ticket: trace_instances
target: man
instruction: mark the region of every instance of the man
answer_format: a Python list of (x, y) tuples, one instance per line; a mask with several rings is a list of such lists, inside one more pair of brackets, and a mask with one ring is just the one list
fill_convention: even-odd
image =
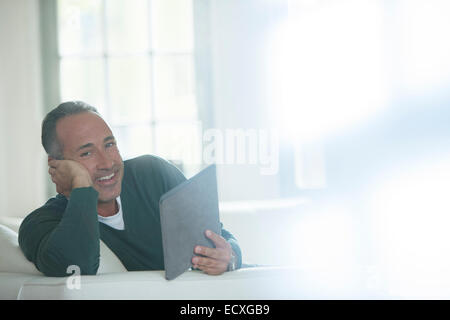
[[(156, 156), (144, 156), (133, 159), (122, 161), (115, 139), (109, 127), (94, 108), (81, 101), (63, 103), (47, 114), (42, 124), (42, 144), (48, 155), (49, 174), (56, 187), (58, 195), (27, 216), (22, 223), (19, 230), (19, 244), (27, 259), (33, 262), (39, 270), (48, 276), (67, 276), (67, 266), (77, 265), (83, 274), (96, 274), (99, 264), (99, 238), (114, 252), (129, 271), (142, 270), (163, 270), (164, 266), (159, 209), (159, 200), (162, 195), (186, 179), (178, 169), (166, 161)], [(241, 265), (241, 252), (236, 240), (228, 231), (221, 229), (221, 236), (207, 230), (204, 234), (214, 242), (215, 248), (197, 246), (193, 249), (195, 253), (192, 262), (194, 268), (202, 270), (208, 274), (217, 275)]]

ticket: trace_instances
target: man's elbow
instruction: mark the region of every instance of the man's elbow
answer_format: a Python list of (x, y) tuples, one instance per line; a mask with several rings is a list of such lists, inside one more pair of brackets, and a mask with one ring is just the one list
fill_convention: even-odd
[(51, 277), (65, 277), (73, 275), (96, 275), (99, 267), (99, 258), (93, 258), (82, 261), (73, 262), (63, 261), (66, 259), (55, 259), (49, 255), (44, 254), (41, 258), (36, 265), (39, 270), (46, 276)]
[(96, 275), (99, 267), (99, 260), (98, 260), (95, 262), (90, 264), (85, 266), (85, 267), (80, 268), (80, 271), (81, 275)]
[(38, 268), (45, 276), (50, 277), (65, 277), (77, 275), (95, 275), (97, 274), (98, 266), (96, 267), (89, 266), (87, 267), (81, 267), (77, 265), (73, 264), (75, 265), (68, 265), (67, 267), (57, 268), (59, 267), (53, 268)]

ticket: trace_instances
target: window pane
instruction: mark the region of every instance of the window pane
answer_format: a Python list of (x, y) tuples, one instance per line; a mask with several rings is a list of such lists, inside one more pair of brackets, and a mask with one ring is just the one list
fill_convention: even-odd
[(58, 28), (59, 52), (61, 55), (76, 54), (98, 54), (102, 52), (101, 21), (101, 0), (58, 0)]
[(178, 51), (191, 51), (193, 47), (193, 15), (192, 0), (153, 0), (151, 9), (152, 33), (152, 44), (154, 49)]
[(115, 1), (106, 1), (106, 10), (107, 34), (108, 52), (112, 53), (119, 52), (142, 52), (148, 50), (148, 41), (149, 37), (148, 30), (148, 0), (117, 0)]
[(197, 108), (195, 94), (193, 57), (190, 55), (168, 55), (166, 56), (159, 56), (155, 57), (155, 115), (158, 120), (188, 119), (197, 120)]
[(156, 127), (156, 154), (168, 160), (178, 163), (182, 162), (184, 172), (188, 177), (197, 170), (201, 166), (202, 148), (202, 143), (201, 139), (202, 135), (202, 128), (200, 122), (193, 123), (178, 123), (158, 124)]
[(140, 123), (150, 120), (150, 70), (148, 57), (127, 57), (125, 58), (111, 58), (109, 61), (109, 75), (111, 115), (113, 124), (136, 123)]
[(91, 58), (87, 59), (73, 58), (62, 58), (60, 66), (60, 83), (61, 97), (62, 101), (75, 100), (81, 100), (96, 107), (101, 114), (104, 109), (104, 80), (103, 75), (104, 73), (103, 62), (101, 58)]
[(116, 138), (121, 155), (124, 160), (136, 157), (145, 154), (150, 154), (153, 149), (152, 144), (152, 140), (151, 127), (142, 125), (141, 126), (113, 127), (112, 129), (113, 133)]

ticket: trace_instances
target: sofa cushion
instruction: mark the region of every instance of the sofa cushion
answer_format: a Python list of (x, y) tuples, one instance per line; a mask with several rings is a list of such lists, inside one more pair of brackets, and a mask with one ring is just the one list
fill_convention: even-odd
[(11, 229), (16, 232), (18, 232), (20, 225), (23, 220), (23, 218), (16, 217), (0, 216), (0, 224), (5, 226)]
[(51, 278), (41, 277), (30, 279), (22, 287), (17, 299), (89, 299), (136, 299), (191, 300), (243, 300), (302, 299), (306, 298), (301, 271), (294, 268), (280, 267), (260, 267), (256, 268), (241, 269), (231, 272), (226, 272), (219, 276), (211, 276), (199, 271), (188, 271), (171, 281), (165, 280), (164, 271), (133, 271), (124, 273), (90, 276), (86, 275), (79, 278), (79, 287), (68, 286), (69, 278)]
[[(0, 224), (0, 272), (9, 272), (16, 273), (35, 274), (42, 275), (42, 273), (36, 268), (34, 264), (26, 259), (21, 250), (18, 243), (18, 233), (4, 225)], [(100, 240), (100, 263), (97, 273), (100, 274), (122, 272), (126, 272), (126, 269), (114, 253)]]
[(11, 229), (5, 226), (0, 224), (0, 272), (26, 273), (27, 274), (42, 274), (37, 269), (34, 264), (26, 259), (21, 250), (18, 243), (18, 234)]
[(0, 272), (0, 300), (16, 300), (23, 284), (32, 279), (37, 278), (45, 278), (44, 276), (35, 274)]

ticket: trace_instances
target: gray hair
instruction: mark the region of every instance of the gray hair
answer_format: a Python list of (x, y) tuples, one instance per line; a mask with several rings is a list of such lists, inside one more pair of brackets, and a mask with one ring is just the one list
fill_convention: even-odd
[(58, 140), (56, 132), (56, 126), (58, 121), (63, 118), (69, 116), (79, 114), (85, 112), (91, 112), (95, 113), (100, 116), (96, 108), (84, 102), (80, 101), (68, 101), (60, 104), (55, 108), (48, 113), (44, 119), (42, 123), (42, 128), (41, 141), (44, 148), (47, 154), (52, 157), (56, 159), (63, 159), (63, 146)]

